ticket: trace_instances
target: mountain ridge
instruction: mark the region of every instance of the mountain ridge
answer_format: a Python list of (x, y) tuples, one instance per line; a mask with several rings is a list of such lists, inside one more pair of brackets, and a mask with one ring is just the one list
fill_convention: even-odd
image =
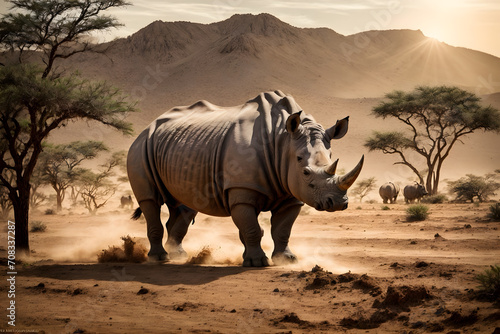
[(263, 91), (278, 89), (322, 107), (330, 98), (347, 98), (380, 97), (393, 90), (410, 90), (419, 85), (453, 85), (482, 94), (489, 94), (500, 90), (494, 78), (500, 78), (500, 58), (478, 51), (448, 45), (425, 36), (420, 30), (399, 29), (363, 32), (345, 36), (327, 28), (297, 28), (269, 14), (237, 14), (223, 21), (207, 24), (194, 23), (182, 21), (172, 22), (155, 21), (130, 36), (106, 43), (107, 55), (83, 54), (65, 61), (65, 66), (78, 69), (90, 78), (110, 80), (139, 102), (138, 106), (150, 116), (136, 120), (142, 125), (163, 111), (177, 105), (188, 105), (200, 99), (205, 99), (219, 105), (238, 105)]
[[(425, 36), (420, 30), (401, 29), (370, 31), (344, 36), (328, 28), (297, 28), (269, 14), (236, 14), (225, 20), (208, 24), (201, 24), (182, 21), (172, 22), (155, 21), (126, 38), (116, 40), (108, 44), (111, 58), (135, 62), (140, 61), (161, 63), (172, 68), (172, 72), (182, 71), (187, 76), (195, 67), (197, 71), (220, 70), (228, 78), (242, 82), (246, 80), (254, 81), (256, 77), (272, 76), (284, 78), (285, 84), (295, 79), (289, 75), (291, 67), (298, 73), (301, 80), (311, 83), (322, 82), (320, 90), (329, 95), (344, 97), (360, 96), (359, 92), (353, 95), (345, 86), (352, 86), (364, 96), (380, 96), (395, 87), (409, 89), (418, 84), (453, 84), (466, 88), (473, 88), (479, 84), (477, 78), (491, 75), (500, 76), (500, 58), (477, 51), (448, 45)], [(240, 68), (252, 66), (256, 74), (242, 77), (242, 70), (227, 73), (228, 68)], [(227, 62), (229, 66), (219, 66)], [(259, 62), (253, 63), (256, 58)]]

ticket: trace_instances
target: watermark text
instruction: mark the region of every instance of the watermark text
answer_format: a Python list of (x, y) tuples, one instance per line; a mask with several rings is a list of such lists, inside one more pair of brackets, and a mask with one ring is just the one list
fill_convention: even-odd
[(7, 274), (7, 289), (8, 305), (6, 309), (7, 311), (7, 324), (10, 326), (15, 327), (16, 323), (16, 277), (17, 273), (15, 259), (16, 261), (15, 226), (15, 222), (9, 220), (8, 223), (7, 246), (8, 244)]

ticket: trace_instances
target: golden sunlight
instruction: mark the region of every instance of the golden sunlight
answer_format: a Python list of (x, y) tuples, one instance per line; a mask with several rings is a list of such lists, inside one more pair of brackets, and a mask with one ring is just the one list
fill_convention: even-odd
[(442, 33), (439, 31), (433, 31), (427, 32), (428, 31), (424, 32), (424, 35), (430, 38), (435, 42), (443, 42)]

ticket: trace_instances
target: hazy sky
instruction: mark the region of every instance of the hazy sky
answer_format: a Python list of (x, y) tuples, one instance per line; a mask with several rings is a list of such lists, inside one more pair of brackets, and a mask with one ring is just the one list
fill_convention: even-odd
[[(131, 34), (155, 20), (172, 21), (188, 21), (202, 23), (210, 23), (226, 19), (236, 13), (269, 13), (296, 27), (327, 27), (345, 35), (373, 29), (421, 29), (426, 36), (433, 37), (454, 46), (461, 46), (489, 53), (500, 58), (500, 0), (337, 0), (333, 1), (321, 0), (299, 0), (295, 1), (267, 0), (205, 0), (128, 0), (134, 5), (121, 9), (110, 10), (125, 26), (104, 36), (107, 40), (117, 36), (123, 37)], [(0, 12), (5, 13), (7, 6), (5, 2), (0, 5)]]

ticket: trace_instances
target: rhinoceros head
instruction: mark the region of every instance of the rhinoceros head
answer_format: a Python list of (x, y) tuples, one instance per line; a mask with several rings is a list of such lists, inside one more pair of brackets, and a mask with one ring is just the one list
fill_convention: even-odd
[(415, 182), (417, 193), (420, 197), (427, 195), (428, 193), (424, 185), (420, 184), (416, 182)]
[(289, 152), (288, 183), (291, 192), (295, 197), (320, 211), (334, 211), (346, 209), (348, 204), (346, 193), (347, 189), (354, 183), (362, 168), (364, 156), (354, 169), (345, 175), (337, 175), (336, 170), (338, 159), (333, 163), (331, 159), (330, 143), (331, 139), (340, 139), (346, 134), (348, 127), (348, 117), (338, 121), (335, 125), (325, 130), (309, 116), (301, 117), (301, 112), (291, 114), (287, 120), (287, 131), (291, 136), (291, 143)]

